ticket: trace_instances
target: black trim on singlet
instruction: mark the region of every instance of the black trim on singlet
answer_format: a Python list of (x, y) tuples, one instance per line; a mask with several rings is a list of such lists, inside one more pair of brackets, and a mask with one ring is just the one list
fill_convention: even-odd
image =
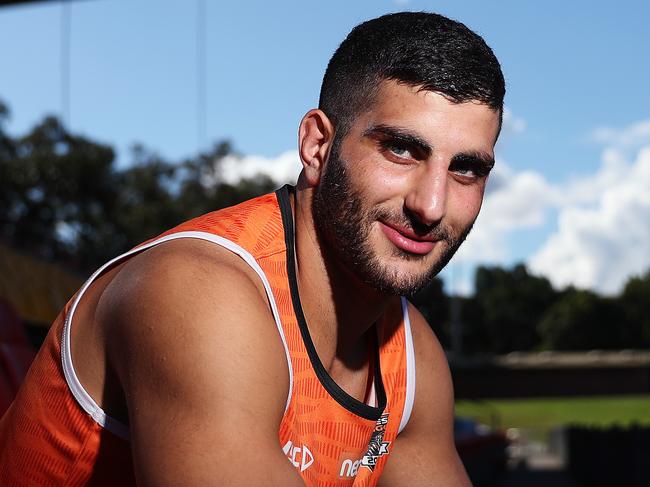
[(300, 299), (297, 281), (295, 263), (294, 232), (293, 215), (290, 202), (290, 193), (294, 191), (293, 186), (286, 185), (276, 191), (282, 218), (287, 252), (287, 270), (293, 307), (299, 327), (304, 345), (308, 353), (312, 367), (321, 383), (326, 390), (338, 403), (349, 411), (366, 419), (375, 421), (380, 418), (386, 406), (387, 400), (380, 367), (379, 341), (375, 325), (375, 340), (369, 341), (369, 345), (375, 349), (375, 361), (374, 380), (378, 406), (374, 407), (364, 403), (351, 396), (340, 387), (331, 377), (321, 362), (309, 332)]

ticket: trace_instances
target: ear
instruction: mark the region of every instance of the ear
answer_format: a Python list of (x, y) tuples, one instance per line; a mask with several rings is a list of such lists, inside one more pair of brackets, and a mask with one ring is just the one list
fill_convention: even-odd
[(303, 118), (300, 124), (299, 131), (299, 154), (302, 162), (304, 175), (307, 182), (310, 187), (318, 186), (319, 181), (334, 138), (334, 129), (333, 125), (325, 113), (318, 109), (311, 109)]

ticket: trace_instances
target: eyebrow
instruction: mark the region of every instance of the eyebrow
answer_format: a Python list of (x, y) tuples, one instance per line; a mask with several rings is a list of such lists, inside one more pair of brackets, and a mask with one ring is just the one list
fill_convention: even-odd
[(483, 151), (466, 151), (453, 156), (451, 163), (470, 163), (479, 165), (488, 172), (494, 167), (495, 163), (494, 157), (490, 154)]
[(388, 138), (399, 141), (417, 149), (422, 154), (426, 157), (429, 157), (433, 151), (433, 149), (431, 145), (423, 139), (411, 131), (398, 127), (381, 124), (370, 127), (363, 132), (362, 136), (376, 139), (377, 138)]

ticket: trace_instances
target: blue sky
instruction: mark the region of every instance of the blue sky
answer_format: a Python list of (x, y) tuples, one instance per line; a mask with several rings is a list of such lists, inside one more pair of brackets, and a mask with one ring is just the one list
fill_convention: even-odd
[[(128, 160), (128, 149), (136, 140), (173, 161), (189, 155), (219, 139), (228, 138), (245, 158), (232, 162), (234, 173), (246, 167), (284, 174), (295, 164), (296, 127), (304, 112), (316, 105), (322, 72), (337, 45), (354, 25), (369, 18), (397, 10), (432, 10), (464, 22), (487, 40), (501, 61), (508, 85), (506, 129), (498, 146), (498, 164), (481, 218), (455, 263), (454, 289), (467, 290), (477, 263), (509, 265), (521, 260), (559, 286), (569, 284), (615, 293), (628, 276), (650, 268), (650, 181), (647, 177), (650, 154), (650, 69), (647, 51), (650, 46), (650, 3), (639, 0), (570, 2), (375, 0), (313, 2), (305, 1), (256, 1), (221, 2), (206, 0), (206, 136), (202, 138), (198, 127), (197, 50), (198, 0), (82, 0), (70, 4), (70, 110), (66, 121), (72, 130), (116, 146), (121, 164)], [(61, 57), (62, 5), (58, 2), (0, 9), (0, 98), (12, 109), (9, 132), (22, 134), (47, 113), (63, 115)]]

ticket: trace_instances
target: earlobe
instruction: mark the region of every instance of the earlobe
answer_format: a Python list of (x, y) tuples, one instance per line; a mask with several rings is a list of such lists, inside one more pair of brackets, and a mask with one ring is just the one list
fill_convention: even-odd
[(318, 185), (334, 136), (334, 129), (333, 125), (325, 113), (318, 109), (313, 109), (305, 114), (300, 124), (299, 131), (299, 155), (301, 159), (305, 178), (309, 185), (313, 187)]

